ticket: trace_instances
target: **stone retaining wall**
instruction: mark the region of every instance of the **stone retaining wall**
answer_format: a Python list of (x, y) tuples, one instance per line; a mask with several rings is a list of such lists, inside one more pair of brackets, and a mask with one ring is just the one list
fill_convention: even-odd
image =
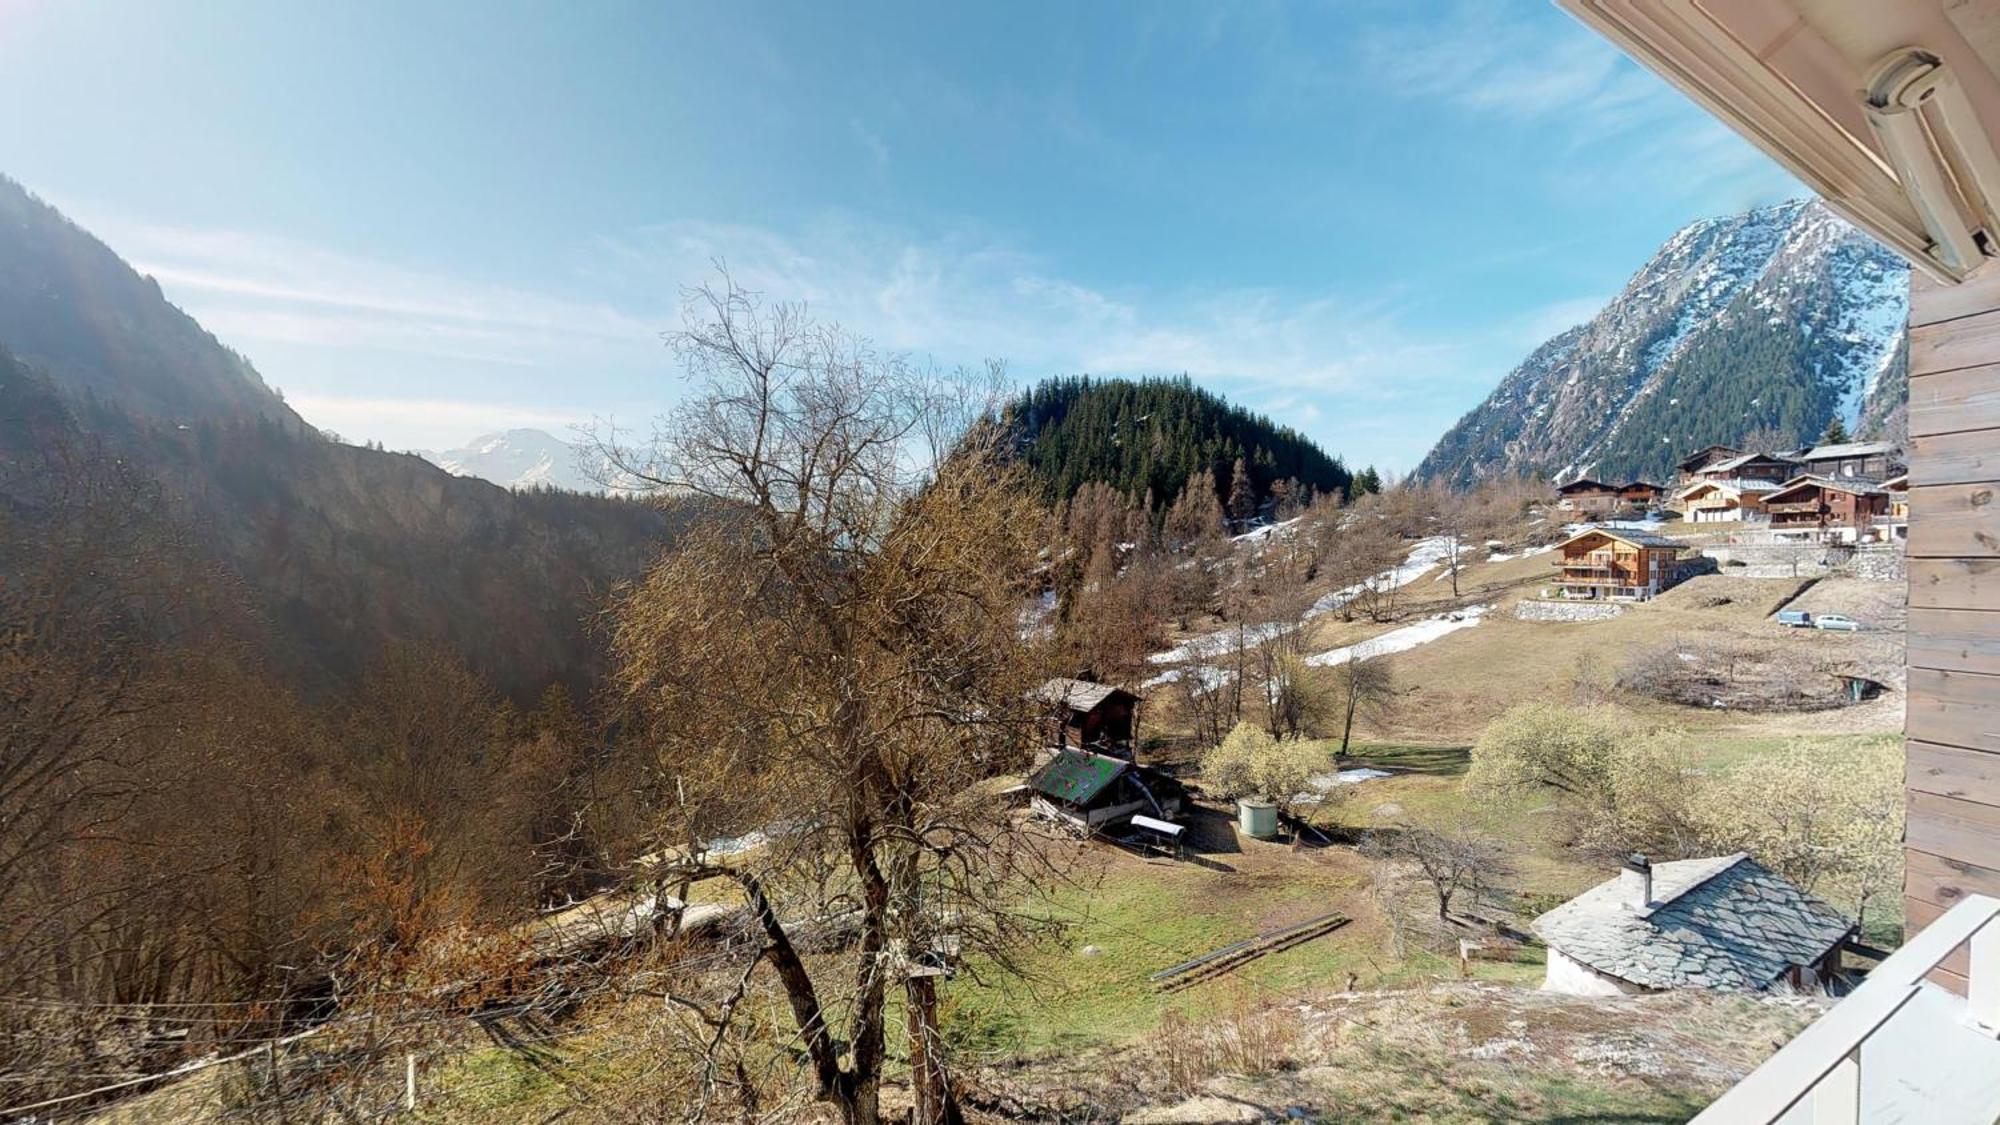
[(1597, 601), (1573, 601), (1524, 599), (1517, 604), (1514, 611), (1517, 618), (1527, 621), (1568, 622), (1590, 622), (1607, 620), (1620, 616), (1626, 607), (1621, 603)]

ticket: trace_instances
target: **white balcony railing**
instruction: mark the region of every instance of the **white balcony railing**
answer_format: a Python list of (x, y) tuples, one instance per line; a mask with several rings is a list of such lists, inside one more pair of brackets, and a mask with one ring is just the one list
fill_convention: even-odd
[[(1923, 1080), (1904, 1073), (1863, 1073), (1864, 1046), (1877, 1037), (1972, 1035), (1994, 1038), (2000, 1028), (2000, 924), (2000, 899), (1973, 894), (1941, 916), (1880, 964), (1863, 983), (1695, 1118), (1694, 1125), (1771, 1125), (1800, 1108), (1814, 1125), (1857, 1125), (1862, 1119), (1864, 1082), (1908, 1094), (1952, 1100), (1953, 1091), (1916, 1090)], [(1921, 1014), (1911, 1002), (1925, 992), (1942, 992), (1924, 979), (1961, 947), (1969, 947), (1968, 996), (1961, 1002), (1952, 996), (1952, 1021)], [(1886, 1052), (1883, 1057), (1922, 1057), (1924, 1044), (1912, 1044), (1916, 1051)], [(1977, 1087), (1975, 1075), (1960, 1074), (1956, 1080)], [(1992, 1106), (1983, 1119), (1992, 1120)]]

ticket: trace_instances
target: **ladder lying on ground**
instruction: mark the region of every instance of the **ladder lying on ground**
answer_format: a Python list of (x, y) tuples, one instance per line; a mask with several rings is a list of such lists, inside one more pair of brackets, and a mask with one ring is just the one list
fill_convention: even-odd
[(1333, 912), (1224, 946), (1204, 955), (1151, 974), (1149, 978), (1161, 991), (1179, 991), (1227, 973), (1244, 964), (1322, 936), (1348, 923), (1351, 919), (1337, 912)]

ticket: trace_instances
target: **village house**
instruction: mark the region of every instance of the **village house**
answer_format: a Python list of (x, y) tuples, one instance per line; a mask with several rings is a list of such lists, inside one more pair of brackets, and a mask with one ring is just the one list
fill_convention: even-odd
[(1533, 920), (1532, 929), (1548, 946), (1544, 989), (1574, 995), (1596, 996), (1690, 988), (1736, 991), (1823, 991), (1836, 979), (1842, 947), (1857, 936), (1857, 924), (1742, 853), (1732, 855), (1652, 864), (1643, 856), (1631, 856), (1621, 873)]
[(1680, 462), (1676, 467), (1677, 472), (1676, 485), (1684, 485), (1698, 478), (1700, 473), (1711, 464), (1742, 455), (1744, 451), (1724, 445), (1711, 445), (1692, 454)]
[(1661, 495), (1660, 487), (1643, 481), (1634, 481), (1621, 485), (1612, 485), (1589, 478), (1580, 478), (1556, 488), (1559, 509), (1594, 516), (1606, 516), (1624, 509), (1646, 509), (1657, 505)]
[(1880, 481), (1902, 472), (1895, 445), (1880, 441), (1821, 445), (1795, 454), (1794, 459), (1802, 465), (1804, 474), (1841, 479), (1862, 479)]
[(1675, 583), (1679, 577), (1678, 557), (1683, 546), (1679, 541), (1649, 532), (1599, 527), (1582, 530), (1559, 546), (1555, 596), (1566, 599), (1607, 600), (1647, 600)]
[(1757, 522), (1765, 518), (1764, 497), (1781, 486), (1777, 483), (1765, 480), (1697, 480), (1688, 484), (1675, 494), (1671, 507), (1680, 512), (1687, 521), (1695, 523), (1736, 521)]
[(1802, 468), (1801, 462), (1788, 457), (1762, 453), (1746, 453), (1712, 462), (1692, 475), (1692, 479), (1717, 482), (1758, 481), (1781, 483), (1800, 475)]
[(1184, 790), (1178, 781), (1161, 771), (1140, 766), (1128, 759), (1063, 746), (1030, 777), (1028, 784), (1032, 809), (1040, 815), (1090, 833), (1104, 832), (1141, 817), (1170, 825), (1180, 812)]
[(1052, 732), (1051, 745), (1104, 752), (1130, 759), (1135, 757), (1137, 717), (1142, 697), (1123, 688), (1082, 679), (1053, 678), (1028, 694), (1029, 699), (1043, 704), (1050, 709)]
[(1882, 486), (1887, 495), (1888, 505), (1886, 520), (1890, 536), (1898, 540), (1907, 538), (1907, 526), (1909, 515), (1909, 485), (1907, 473), (1901, 473), (1883, 482)]
[(1855, 543), (1890, 536), (1890, 493), (1882, 484), (1861, 480), (1837, 480), (1817, 475), (1799, 477), (1765, 496), (1764, 503), (1774, 538), (1805, 542)]

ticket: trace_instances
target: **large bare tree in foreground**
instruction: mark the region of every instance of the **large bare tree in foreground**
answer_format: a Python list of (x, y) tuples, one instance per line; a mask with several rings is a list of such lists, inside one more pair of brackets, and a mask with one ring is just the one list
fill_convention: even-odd
[[(741, 1073), (760, 1033), (766, 1058), (801, 1056), (814, 1093), (850, 1122), (876, 1122), (884, 1063), (890, 1053), (889, 994), (902, 990), (918, 1122), (958, 1119), (937, 1013), (938, 969), (1000, 962), (1033, 924), (1008, 909), (1007, 882), (1030, 857), (984, 781), (1017, 761), (1034, 718), (1022, 695), (1044, 672), (1018, 633), (1043, 519), (987, 435), (986, 406), (967, 380), (942, 379), (786, 305), (763, 303), (726, 280), (688, 295), (684, 328), (669, 338), (692, 383), (687, 399), (637, 448), (601, 441), (622, 472), (665, 493), (706, 498), (716, 514), (623, 595), (615, 610), (614, 643), (621, 691), (654, 726), (667, 802), (659, 830), (670, 857), (656, 874), (664, 887), (720, 877), (740, 886), (755, 928), (754, 957), (775, 973), (792, 1028), (755, 1031), (738, 994), (701, 1011), (712, 1051), (739, 1052), (709, 1074)], [(854, 940), (837, 955), (808, 956), (805, 936), (836, 922), (853, 927)], [(701, 841), (756, 828), (769, 838), (761, 849), (717, 857)], [(703, 1089), (696, 1115), (714, 1110), (720, 1077)]]

